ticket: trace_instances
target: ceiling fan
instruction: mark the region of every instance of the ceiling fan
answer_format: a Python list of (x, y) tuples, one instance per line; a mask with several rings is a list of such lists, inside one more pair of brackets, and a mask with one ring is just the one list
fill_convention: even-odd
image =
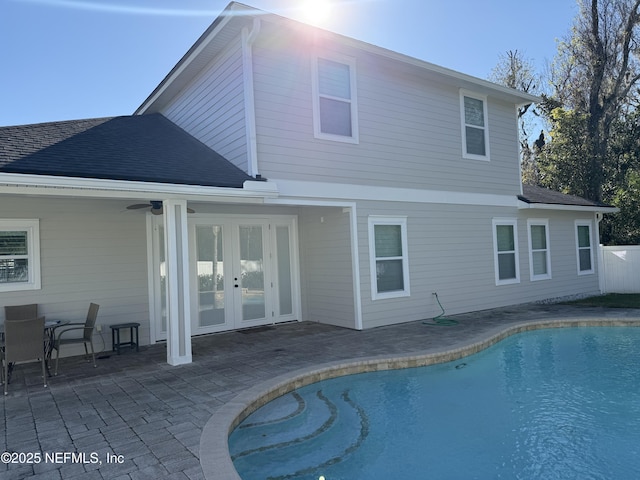
[[(163, 201), (151, 201), (148, 203), (128, 205), (130, 206), (125, 207), (130, 210), (134, 210), (146, 208), (150, 208), (150, 212), (154, 215), (163, 215)], [(195, 213), (195, 210), (190, 208), (186, 208), (188, 213)]]

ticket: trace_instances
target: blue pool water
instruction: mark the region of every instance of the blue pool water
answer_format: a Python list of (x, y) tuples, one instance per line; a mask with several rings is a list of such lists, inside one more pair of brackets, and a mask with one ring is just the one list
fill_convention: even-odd
[(454, 362), (426, 367), (355, 375), (314, 383), (277, 399), (247, 417), (229, 437), (230, 450), (236, 468), (243, 480), (272, 479), (380, 480), (467, 479), (640, 479), (640, 328), (608, 328), (592, 327), (542, 330), (515, 335), (478, 354)]

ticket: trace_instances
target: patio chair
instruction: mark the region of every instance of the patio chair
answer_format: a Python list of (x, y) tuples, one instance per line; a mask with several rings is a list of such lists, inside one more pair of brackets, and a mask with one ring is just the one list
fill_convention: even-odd
[(26, 304), (28, 305), (5, 306), (5, 316), (6, 320), (20, 320), (38, 318), (38, 304)]
[[(92, 339), (99, 307), (100, 306), (91, 302), (85, 323), (70, 323), (60, 327), (54, 342), (53, 348), (56, 350), (56, 361), (54, 375), (58, 375), (58, 365), (59, 361), (60, 347), (64, 345), (83, 343), (87, 358), (88, 354), (87, 344), (91, 349), (91, 354), (94, 368), (96, 368), (95, 356)], [(70, 332), (77, 332), (82, 330), (82, 336), (78, 337), (70, 337), (66, 335)]]
[(16, 320), (6, 320), (4, 325), (5, 331), (4, 349), (2, 354), (3, 364), (4, 395), (8, 395), (8, 375), (9, 363), (15, 366), (16, 362), (21, 362), (39, 360), (42, 365), (42, 372), (44, 387), (47, 387), (47, 379), (45, 363), (46, 354), (44, 344), (44, 327), (45, 317)]

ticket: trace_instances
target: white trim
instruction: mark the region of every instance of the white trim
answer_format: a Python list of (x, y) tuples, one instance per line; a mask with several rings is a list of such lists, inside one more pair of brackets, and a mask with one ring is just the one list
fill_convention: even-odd
[(518, 199), (518, 209), (553, 210), (587, 212), (592, 212), (615, 213), (619, 212), (619, 208), (615, 207), (601, 206), (571, 205), (559, 204), (529, 203), (519, 200)]
[(355, 327), (358, 331), (363, 329), (361, 285), (361, 280), (359, 264), (359, 249), (357, 211), (357, 204), (354, 202), (348, 202), (321, 200), (278, 198), (276, 199), (265, 199), (265, 205), (285, 205), (306, 206), (329, 207), (342, 207), (344, 212), (348, 212), (350, 216), (350, 236), (354, 298), (355, 322)]
[[(520, 282), (519, 257), (518, 240), (518, 222), (516, 218), (493, 218), (492, 222), (494, 253), (494, 262), (495, 282), (497, 286), (521, 283)], [(502, 253), (513, 253), (515, 258), (515, 278), (500, 279), (499, 270), (499, 256), (497, 234), (497, 226), (513, 226), (513, 232), (514, 250)]]
[(192, 362), (191, 337), (191, 317), (189, 277), (189, 247), (187, 221), (187, 209), (185, 200), (163, 200), (163, 213), (166, 255), (167, 282), (167, 363), (175, 366)]
[[(312, 93), (313, 115), (314, 137), (318, 139), (357, 144), (359, 143), (358, 110), (357, 98), (356, 63), (356, 58), (343, 55), (318, 53), (312, 57)], [(325, 95), (321, 95), (319, 88), (319, 79), (318, 60), (322, 59), (349, 66), (350, 90), (350, 98), (335, 98)], [(320, 96), (348, 103), (349, 102), (351, 118), (351, 136), (325, 133), (321, 131), (320, 110)]]
[[(490, 161), (490, 143), (488, 109), (487, 95), (482, 95), (462, 89), (459, 92), (460, 103), (462, 146), (462, 154), (463, 158), (468, 159), (487, 161)], [(485, 154), (483, 155), (468, 153), (467, 148), (466, 129), (467, 123), (464, 102), (465, 97), (477, 100), (482, 101), (483, 105), (483, 127)], [(480, 128), (480, 127), (473, 125), (469, 125), (474, 128)]]
[(213, 40), (226, 28), (231, 20), (240, 17), (248, 18), (257, 17), (279, 26), (284, 25), (288, 27), (293, 25), (297, 28), (302, 26), (305, 34), (316, 34), (320, 40), (335, 41), (348, 48), (352, 48), (419, 68), (433, 76), (439, 77), (447, 83), (485, 93), (521, 105), (542, 101), (540, 97), (522, 92), (428, 62), (352, 38), (318, 29), (281, 16), (268, 13), (262, 10), (232, 2), (214, 21), (215, 28), (192, 47), (192, 51), (187, 52), (169, 74), (164, 78), (160, 84), (133, 114), (143, 113), (153, 108), (153, 104), (164, 94), (166, 90), (184, 74), (196, 58), (203, 56), (205, 60), (215, 55), (215, 51), (210, 53), (209, 50), (215, 49)]
[(445, 191), (364, 185), (335, 183), (313, 182), (278, 179), (269, 179), (278, 185), (279, 196), (278, 200), (265, 199), (265, 203), (281, 203), (285, 197), (305, 199), (309, 198), (337, 200), (342, 199), (351, 201), (362, 200), (370, 200), (404, 202), (444, 204), (493, 206), (518, 208), (518, 202), (516, 194), (508, 195)]
[(149, 212), (146, 216), (147, 253), (147, 266), (149, 313), (149, 338), (150, 344), (155, 344), (157, 340), (156, 335), (158, 316), (161, 314), (156, 307), (156, 274), (154, 249), (154, 244), (156, 237), (154, 233), (153, 215)]
[(352, 268), (354, 295), (355, 327), (358, 331), (363, 329), (361, 285), (359, 262), (358, 231), (357, 212), (355, 203), (352, 206), (346, 207), (342, 210), (347, 210), (350, 216), (350, 229)]
[(5, 173), (0, 173), (0, 193), (57, 196), (88, 197), (103, 198), (144, 198), (148, 200), (151, 194), (167, 199), (209, 200), (213, 198), (223, 201), (225, 196), (235, 202), (245, 199), (261, 199), (278, 196), (277, 187), (273, 182), (253, 181), (245, 181), (242, 188), (212, 187), (192, 185), (96, 179), (55, 176)]
[(261, 24), (259, 18), (254, 18), (252, 31), (250, 33), (247, 27), (242, 28), (242, 48), (243, 76), (246, 132), (247, 150), (248, 159), (247, 163), (248, 167), (248, 174), (253, 177), (259, 173), (258, 167), (256, 122), (254, 88), (253, 58), (252, 45), (260, 31)]
[[(393, 298), (406, 297), (410, 296), (410, 283), (408, 253), (407, 226), (407, 216), (391, 216), (369, 215), (368, 220), (369, 253), (371, 281), (371, 292), (372, 300), (388, 299)], [(402, 256), (389, 258), (402, 261), (403, 275), (403, 289), (395, 291), (378, 292), (377, 279), (377, 263), (378, 259), (375, 249), (375, 225), (387, 225), (400, 226), (401, 230), (401, 236)]]
[(7, 292), (31, 290), (41, 290), (41, 284), (40, 247), (40, 242), (39, 219), (0, 219), (0, 231), (25, 231), (27, 234), (27, 258), (28, 282), (6, 283), (0, 284), (0, 293)]
[[(550, 242), (549, 223), (548, 219), (527, 219), (527, 231), (529, 251), (530, 280), (535, 281), (551, 279), (552, 278), (551, 267), (551, 255)], [(533, 246), (531, 231), (531, 226), (543, 226), (545, 229), (545, 236), (546, 248), (544, 251), (546, 253), (546, 273), (537, 275), (534, 273)], [(544, 250), (537, 250), (538, 251), (542, 251)]]
[[(594, 260), (594, 251), (593, 226), (593, 222), (589, 220), (575, 220), (574, 225), (575, 242), (576, 248), (577, 272), (578, 275), (589, 275), (595, 273)], [(580, 251), (579, 240), (578, 227), (585, 226), (589, 228), (589, 240), (590, 262), (591, 268), (588, 270), (581, 270), (580, 265)], [(582, 247), (583, 249), (586, 247)]]

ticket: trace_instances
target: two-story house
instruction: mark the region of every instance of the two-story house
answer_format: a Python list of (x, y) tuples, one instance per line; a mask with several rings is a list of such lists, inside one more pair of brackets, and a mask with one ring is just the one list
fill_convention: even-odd
[(450, 314), (566, 296), (599, 293), (598, 221), (613, 208), (520, 183), (516, 107), (537, 101), (534, 96), (233, 2), (227, 7), (132, 116), (0, 128), (0, 304), (39, 303), (45, 316), (81, 318), (89, 302), (101, 304), (99, 324), (140, 321), (143, 342), (167, 341), (169, 364), (191, 362), (191, 336), (287, 321), (312, 321), (359, 329), (434, 317), (441, 312), (438, 299)]

